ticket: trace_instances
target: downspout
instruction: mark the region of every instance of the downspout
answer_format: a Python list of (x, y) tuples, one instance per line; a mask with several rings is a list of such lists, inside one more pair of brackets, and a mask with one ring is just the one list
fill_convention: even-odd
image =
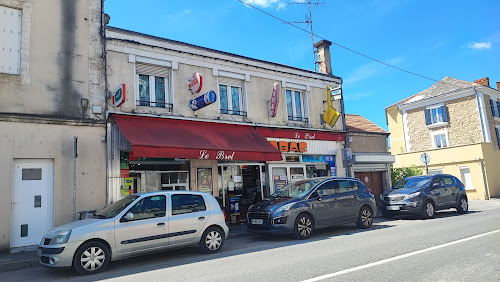
[(107, 61), (106, 50), (107, 50), (106, 46), (105, 29), (103, 21), (104, 13), (104, 1), (106, 0), (101, 0), (100, 23), (100, 32), (102, 44), (102, 56), (104, 63), (104, 76), (105, 90), (104, 97), (105, 123), (105, 140), (104, 138), (105, 146), (105, 164), (106, 162), (105, 168), (106, 172), (105, 173), (106, 182), (105, 189), (106, 193), (105, 202), (105, 208), (108, 204), (109, 200), (109, 169), (108, 146), (108, 103), (108, 94), (107, 71)]
[(484, 160), (479, 158), (478, 160), (480, 164), (481, 168), (481, 170), (483, 178), (483, 182), (485, 193), (485, 199), (487, 200), (491, 199), (490, 198), (488, 190), (486, 177), (484, 165)]

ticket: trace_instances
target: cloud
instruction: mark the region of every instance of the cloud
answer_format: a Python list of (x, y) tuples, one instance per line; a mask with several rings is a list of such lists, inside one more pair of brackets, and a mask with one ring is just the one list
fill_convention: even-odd
[[(343, 81), (343, 86), (347, 86), (358, 83), (361, 81), (369, 78), (376, 75), (379, 75), (385, 71), (392, 70), (389, 67), (376, 62), (371, 62), (360, 66), (352, 73), (346, 76), (346, 77)], [(396, 57), (383, 61), (386, 63), (392, 65), (398, 66), (404, 61), (404, 57)]]
[(466, 46), (467, 48), (478, 49), (487, 49), (491, 48), (491, 43), (489, 42), (469, 42)]
[(242, 0), (246, 3), (250, 5), (259, 7), (263, 8), (276, 7), (277, 10), (283, 9), (287, 6), (286, 5), (285, 1), (281, 0)]

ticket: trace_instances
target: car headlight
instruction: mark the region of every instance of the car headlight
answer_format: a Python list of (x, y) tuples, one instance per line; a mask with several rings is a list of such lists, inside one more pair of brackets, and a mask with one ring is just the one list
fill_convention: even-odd
[(273, 213), (274, 214), (276, 214), (287, 211), (288, 210), (292, 207), (293, 204), (295, 204), (294, 202), (292, 203), (286, 204), (276, 209)]
[(71, 230), (67, 230), (69, 231), (64, 231), (58, 234), (52, 238), (49, 244), (50, 245), (54, 245), (67, 243), (69, 239), (71, 232)]
[(416, 193), (412, 193), (405, 196), (403, 200), (407, 200), (415, 198), (419, 196), (421, 192), (414, 192)]

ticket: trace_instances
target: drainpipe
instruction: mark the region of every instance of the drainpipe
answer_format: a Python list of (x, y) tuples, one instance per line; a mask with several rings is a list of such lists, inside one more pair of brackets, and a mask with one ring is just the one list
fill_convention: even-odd
[(479, 162), (481, 167), (481, 170), (483, 178), (483, 183), (485, 191), (485, 199), (488, 200), (490, 199), (489, 193), (488, 192), (486, 176), (485, 171), (484, 164), (484, 160), (482, 159), (478, 159)]
[(104, 140), (105, 144), (105, 171), (106, 169), (105, 176), (105, 208), (108, 204), (109, 200), (109, 173), (108, 142), (108, 121), (107, 123), (108, 117), (108, 93), (107, 70), (107, 66), (106, 45), (105, 28), (104, 24), (103, 19), (105, 15), (104, 10), (104, 0), (101, 0), (100, 15), (100, 31), (102, 46), (102, 56), (104, 63), (104, 75), (105, 91), (104, 96), (105, 124), (105, 136)]

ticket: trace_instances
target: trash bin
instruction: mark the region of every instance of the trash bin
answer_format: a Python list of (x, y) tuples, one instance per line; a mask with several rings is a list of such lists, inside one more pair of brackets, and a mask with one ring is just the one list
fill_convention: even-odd
[(88, 218), (92, 218), (95, 214), (96, 210), (91, 210), (89, 211), (80, 211), (79, 214), (79, 220), (87, 219)]

